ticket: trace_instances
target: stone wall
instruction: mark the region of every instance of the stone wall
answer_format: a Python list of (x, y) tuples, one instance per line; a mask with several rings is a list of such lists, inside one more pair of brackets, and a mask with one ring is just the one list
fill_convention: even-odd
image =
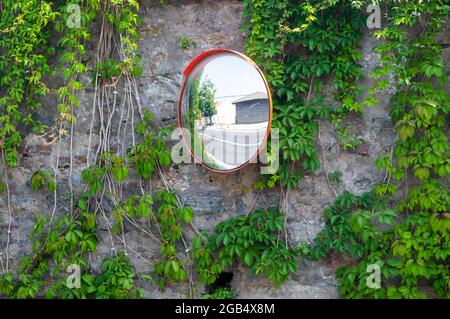
[[(176, 124), (176, 104), (184, 67), (199, 53), (210, 48), (223, 47), (243, 52), (243, 36), (240, 31), (242, 7), (240, 1), (229, 0), (215, 1), (209, 0), (193, 1), (170, 1), (164, 6), (159, 5), (159, 1), (141, 1), (142, 20), (140, 50), (142, 55), (143, 73), (138, 82), (143, 107), (155, 113), (157, 125)], [(309, 174), (302, 179), (297, 188), (289, 193), (287, 226), (290, 238), (294, 241), (311, 241), (323, 226), (322, 213), (324, 208), (334, 201), (335, 195), (328, 185), (324, 171), (342, 171), (342, 182), (336, 191), (341, 192), (345, 189), (359, 194), (370, 189), (384, 177), (384, 173), (375, 168), (375, 158), (388, 152), (396, 135), (388, 114), (388, 100), (392, 92), (383, 92), (378, 96), (383, 105), (365, 110), (362, 116), (354, 116), (347, 119), (356, 135), (364, 141), (355, 151), (345, 151), (339, 147), (335, 131), (329, 122), (321, 122), (317, 147), (321, 161), (321, 168), (313, 174)], [(58, 173), (58, 204), (55, 214), (69, 213), (69, 205), (66, 194), (69, 190), (69, 179), (72, 175), (74, 193), (81, 192), (80, 173), (86, 166), (86, 155), (89, 142), (89, 132), (92, 115), (93, 89), (87, 89), (80, 94), (80, 106), (76, 110), (77, 123), (74, 128), (73, 159), (73, 172), (70, 171), (69, 141), (66, 137), (60, 142), (45, 146), (41, 139), (32, 134), (25, 136), (18, 166), (9, 172), (13, 217), (10, 251), (13, 269), (17, 266), (21, 256), (30, 252), (31, 244), (27, 234), (31, 231), (35, 215), (52, 215), (53, 207), (53, 194), (43, 191), (33, 191), (30, 185), (30, 178), (37, 169), (56, 169)], [(176, 190), (184, 203), (193, 207), (195, 212), (194, 223), (200, 228), (209, 231), (219, 222), (234, 216), (248, 212), (251, 208), (278, 206), (279, 194), (276, 190), (259, 192), (252, 190), (252, 184), (258, 179), (259, 168), (254, 165), (232, 174), (222, 175), (209, 172), (202, 167), (193, 165), (174, 165), (167, 171), (168, 181)], [(263, 278), (253, 276), (240, 266), (230, 269), (234, 275), (232, 282), (239, 298), (334, 298), (338, 297), (334, 276), (335, 262), (313, 262), (300, 260), (298, 270), (287, 283), (276, 289)], [(128, 224), (125, 234), (129, 255), (136, 270), (141, 273), (150, 273), (159, 253), (157, 245)], [(377, 42), (368, 30), (362, 40), (363, 70), (366, 75), (378, 65), (378, 56), (374, 51)], [(188, 290), (184, 285), (170, 285), (161, 292), (154, 283), (142, 282), (147, 297), (156, 298), (185, 297)], [(91, 260), (97, 270), (103, 256), (111, 254), (111, 245), (105, 225), (105, 219), (99, 216), (99, 232), (102, 240), (96, 253), (91, 256)], [(0, 251), (4, 252), (8, 217), (6, 194), (2, 192), (0, 200)], [(44, 109), (40, 116), (47, 123), (53, 123), (57, 98), (50, 96), (44, 100)], [(126, 195), (139, 192), (139, 182), (134, 174), (124, 186)], [(179, 48), (179, 39), (185, 35), (196, 44), (187, 50)], [(147, 190), (161, 188), (161, 181), (155, 180), (144, 186)], [(445, 43), (449, 42), (448, 33), (439, 40)], [(98, 35), (94, 25), (92, 44)], [(82, 80), (88, 84), (91, 80), (86, 75)], [(96, 116), (94, 123), (95, 128), (99, 124)], [(90, 47), (92, 57), (96, 47)], [(361, 84), (371, 84), (367, 78)], [(191, 239), (193, 235), (187, 231), (186, 236)], [(115, 247), (123, 248), (117, 241)], [(87, 63), (92, 68), (92, 60)]]

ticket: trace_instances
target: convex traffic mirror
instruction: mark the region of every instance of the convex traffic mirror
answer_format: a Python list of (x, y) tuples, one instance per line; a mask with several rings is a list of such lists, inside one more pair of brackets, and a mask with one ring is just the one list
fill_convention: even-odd
[(262, 72), (251, 59), (240, 53), (224, 49), (216, 49), (205, 52), (193, 60), (184, 72), (184, 80), (181, 91), (178, 109), (178, 119), (184, 141), (191, 154), (195, 160), (211, 170), (219, 172), (230, 172), (241, 168), (251, 162), (256, 162), (257, 155), (264, 148), (270, 129), (272, 117), (272, 103), (268, 84)]

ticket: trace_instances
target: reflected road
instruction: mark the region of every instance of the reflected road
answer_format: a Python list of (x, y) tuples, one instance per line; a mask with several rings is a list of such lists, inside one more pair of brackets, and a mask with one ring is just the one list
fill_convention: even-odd
[(216, 163), (221, 168), (228, 169), (237, 167), (248, 161), (257, 151), (259, 147), (264, 140), (268, 122), (254, 124), (240, 124), (207, 126), (203, 131), (199, 129), (199, 134), (203, 141), (204, 146), (204, 150)]

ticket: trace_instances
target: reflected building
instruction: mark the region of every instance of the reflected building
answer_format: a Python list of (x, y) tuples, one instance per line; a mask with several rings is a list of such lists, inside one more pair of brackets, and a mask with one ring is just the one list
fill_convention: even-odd
[(251, 124), (267, 122), (269, 119), (270, 113), (269, 102), (267, 94), (262, 92), (256, 92), (245, 96), (231, 103), (235, 105), (236, 120), (236, 124)]

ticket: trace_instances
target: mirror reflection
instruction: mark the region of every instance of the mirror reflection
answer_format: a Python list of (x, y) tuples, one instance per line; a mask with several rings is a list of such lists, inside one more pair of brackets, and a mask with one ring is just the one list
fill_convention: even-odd
[(180, 101), (180, 108), (179, 112), (181, 129), (184, 129), (183, 137), (195, 159), (211, 169), (218, 171), (229, 171), (237, 169), (250, 161), (255, 162), (256, 155), (265, 142), (269, 129), (271, 113), (271, 107), (270, 98), (267, 86), (262, 74), (249, 59), (234, 52), (217, 52), (197, 61), (191, 69), (185, 80), (184, 87)]

